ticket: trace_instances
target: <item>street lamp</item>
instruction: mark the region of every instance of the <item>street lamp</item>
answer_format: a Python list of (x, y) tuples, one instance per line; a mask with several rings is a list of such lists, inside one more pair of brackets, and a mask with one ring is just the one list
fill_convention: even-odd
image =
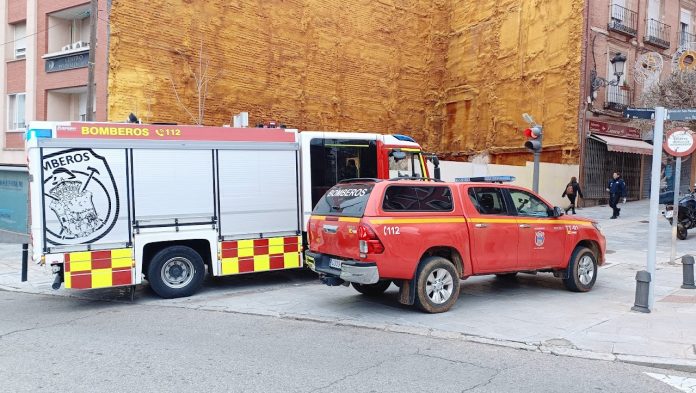
[(613, 67), (616, 79), (608, 80), (597, 75), (596, 69), (590, 70), (591, 86), (591, 92), (590, 97), (593, 102), (596, 98), (598, 89), (601, 87), (610, 86), (618, 86), (620, 82), (621, 78), (624, 73), (624, 68), (627, 58), (626, 56), (620, 53), (617, 53), (610, 61)]

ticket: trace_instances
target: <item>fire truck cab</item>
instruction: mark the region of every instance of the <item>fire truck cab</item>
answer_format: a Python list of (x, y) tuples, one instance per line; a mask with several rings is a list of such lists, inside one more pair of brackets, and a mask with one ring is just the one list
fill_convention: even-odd
[(396, 175), (423, 176), (427, 170), (420, 146), (408, 137), (367, 133), (309, 132), (277, 128), (243, 128), (72, 122), (31, 122), (27, 132), (27, 156), (30, 175), (31, 229), (34, 260), (51, 266), (55, 274), (54, 288), (89, 289), (140, 284), (146, 278), (155, 292), (165, 298), (189, 296), (201, 287), (206, 269), (213, 277), (301, 267), (304, 232), (314, 204), (328, 189), (341, 180), (362, 177), (388, 178)]

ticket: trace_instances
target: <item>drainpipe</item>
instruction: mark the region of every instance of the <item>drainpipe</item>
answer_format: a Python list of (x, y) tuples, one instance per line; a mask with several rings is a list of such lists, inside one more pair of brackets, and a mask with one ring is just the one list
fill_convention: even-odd
[(584, 0), (584, 4), (583, 17), (585, 22), (584, 27), (581, 54), (581, 60), (580, 97), (578, 111), (578, 125), (579, 169), (579, 178), (583, 185), (585, 184), (584, 156), (585, 144), (585, 129), (587, 113), (586, 106), (587, 93), (588, 61), (588, 53), (590, 33), (590, 0)]

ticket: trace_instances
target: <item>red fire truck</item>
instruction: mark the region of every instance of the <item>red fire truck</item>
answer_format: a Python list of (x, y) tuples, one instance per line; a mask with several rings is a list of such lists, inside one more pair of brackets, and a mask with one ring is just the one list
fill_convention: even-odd
[(146, 279), (157, 294), (166, 298), (189, 296), (202, 286), (206, 268), (213, 277), (300, 267), (304, 233), (312, 208), (325, 192), (342, 179), (361, 178), (427, 177), (426, 161), (419, 145), (406, 136), (369, 133), (308, 132), (277, 128), (244, 128), (69, 122), (32, 122), (27, 133), (27, 152), (30, 176), (33, 259), (52, 267), (55, 274), (54, 288), (85, 289), (137, 285)]

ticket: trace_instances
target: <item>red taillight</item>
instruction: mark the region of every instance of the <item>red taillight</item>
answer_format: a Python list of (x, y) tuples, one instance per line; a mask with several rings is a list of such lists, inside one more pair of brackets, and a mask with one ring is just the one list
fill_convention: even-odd
[(358, 228), (359, 250), (361, 254), (380, 254), (384, 252), (384, 247), (374, 231), (370, 227), (361, 224)]

